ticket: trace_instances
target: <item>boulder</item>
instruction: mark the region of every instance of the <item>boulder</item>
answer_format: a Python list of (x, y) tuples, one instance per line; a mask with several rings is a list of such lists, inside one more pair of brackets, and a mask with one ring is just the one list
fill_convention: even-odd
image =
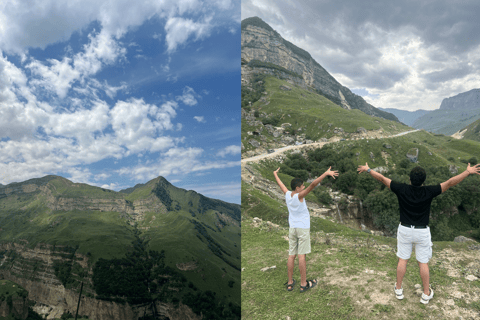
[(475, 242), (475, 240), (462, 236), (458, 236), (454, 238), (454, 242), (458, 242), (460, 243), (472, 241)]
[(283, 85), (281, 85), (280, 88), (281, 90), (286, 91), (291, 91), (292, 90), (289, 86)]
[(285, 128), (293, 126), (289, 123), (284, 123), (280, 125), (282, 126), (281, 127), (285, 129)]
[(283, 143), (287, 145), (293, 145), (295, 144), (295, 140), (292, 137), (288, 136), (283, 136), (281, 140), (282, 142)]
[(253, 147), (258, 148), (260, 145), (261, 144), (257, 141), (253, 139), (250, 139), (249, 141), (249, 145), (250, 143)]
[(357, 129), (357, 133), (361, 133), (359, 134), (363, 133), (365, 133), (368, 131), (366, 129), (362, 127), (358, 127)]
[(454, 165), (449, 165), (449, 170), (451, 174), (456, 175), (458, 172), (458, 167)]
[(391, 149), (392, 147), (392, 146), (388, 144), (384, 144), (383, 147), (387, 149)]

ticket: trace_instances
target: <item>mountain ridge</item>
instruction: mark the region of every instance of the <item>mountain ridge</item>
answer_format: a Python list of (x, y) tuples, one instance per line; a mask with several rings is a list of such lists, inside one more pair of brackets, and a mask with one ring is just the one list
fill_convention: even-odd
[[(296, 46), (290, 42), (282, 38), (280, 34), (258, 17), (253, 17), (242, 20), (242, 61), (249, 63), (257, 61), (264, 63), (270, 63), (286, 69), (291, 72), (295, 73), (297, 78), (301, 78), (305, 86), (314, 89), (334, 102), (346, 109), (358, 109), (367, 114), (399, 122), (396, 116), (378, 109), (368, 103), (361, 97), (355, 94), (349, 89), (341, 84), (332, 76), (316, 61), (311, 56), (308, 52)], [(254, 68), (261, 68), (262, 66), (258, 64)], [(264, 67), (271, 68), (272, 66), (264, 65)], [(244, 73), (242, 69), (242, 78)]]

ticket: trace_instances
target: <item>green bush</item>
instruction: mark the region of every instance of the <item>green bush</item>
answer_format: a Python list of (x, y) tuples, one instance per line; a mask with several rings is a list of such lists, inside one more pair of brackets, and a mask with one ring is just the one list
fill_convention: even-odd
[(319, 186), (313, 190), (313, 194), (315, 195), (319, 202), (325, 205), (329, 205), (333, 203), (333, 200), (329, 193), (325, 187)]

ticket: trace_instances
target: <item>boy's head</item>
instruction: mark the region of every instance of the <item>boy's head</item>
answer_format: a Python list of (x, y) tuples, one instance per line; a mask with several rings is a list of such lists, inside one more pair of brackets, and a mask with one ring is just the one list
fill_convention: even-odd
[(424, 169), (422, 167), (418, 166), (414, 168), (413, 168), (410, 173), (410, 180), (412, 185), (415, 186), (421, 186), (424, 182), (426, 178), (426, 173)]
[(291, 187), (292, 191), (298, 191), (297, 189), (297, 187), (300, 188), (299, 192), (300, 190), (301, 192), (301, 188), (303, 184), (303, 180), (299, 178), (294, 178), (291, 182)]

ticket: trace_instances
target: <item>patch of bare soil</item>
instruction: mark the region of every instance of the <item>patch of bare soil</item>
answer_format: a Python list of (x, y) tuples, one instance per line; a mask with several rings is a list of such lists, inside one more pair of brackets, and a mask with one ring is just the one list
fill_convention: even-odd
[(191, 271), (196, 269), (197, 267), (198, 269), (197, 261), (189, 261), (191, 262), (181, 263), (177, 263), (176, 266), (179, 269), (183, 271)]

